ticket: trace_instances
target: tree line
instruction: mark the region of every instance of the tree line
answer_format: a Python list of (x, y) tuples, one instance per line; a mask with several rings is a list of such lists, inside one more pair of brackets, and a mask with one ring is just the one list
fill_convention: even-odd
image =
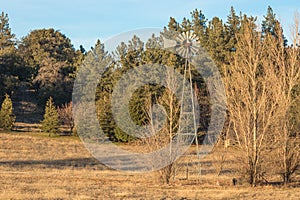
[(28, 82), (35, 89), (40, 100), (40, 104), (43, 105), (50, 96), (53, 96), (58, 105), (69, 102), (71, 99), (72, 86), (76, 70), (83, 58), (84, 50), (76, 50), (71, 43), (71, 40), (59, 31), (52, 29), (44, 29), (34, 30), (24, 37), (19, 40), (16, 39), (9, 26), (9, 20), (8, 15), (2, 12), (0, 19), (0, 58), (0, 96), (3, 97), (5, 93), (12, 95), (21, 82)]
[[(153, 35), (145, 44), (138, 36), (134, 36), (131, 40), (122, 42), (113, 53), (107, 52), (103, 44), (98, 40), (94, 47), (87, 51), (81, 47), (77, 51), (72, 45), (70, 39), (59, 31), (52, 29), (33, 30), (26, 36), (17, 41), (9, 26), (7, 14), (3, 12), (0, 18), (0, 96), (13, 93), (20, 82), (28, 82), (39, 97), (41, 106), (44, 106), (48, 98), (47, 106), (43, 123), (45, 127), (44, 131), (51, 133), (56, 131), (58, 114), (51, 111), (53, 101), (59, 106), (70, 104), (73, 85), (77, 71), (92, 63), (96, 64), (99, 59), (109, 64), (106, 68), (98, 85), (95, 99), (99, 122), (105, 134), (113, 141), (126, 142), (137, 139), (124, 132), (117, 126), (112, 113), (111, 101), (114, 87), (123, 74), (141, 65), (156, 63), (171, 66), (181, 74), (184, 69), (184, 59), (176, 54), (153, 46), (162, 47), (162, 35), (169, 36), (173, 32), (180, 33), (191, 31), (197, 36), (200, 44), (209, 54), (217, 66), (222, 75), (228, 100), (227, 119), (219, 141), (230, 140), (242, 153), (241, 157), (236, 159), (243, 165), (243, 174), (247, 176), (248, 182), (254, 186), (267, 174), (270, 164), (276, 170), (272, 173), (281, 175), (283, 182), (288, 183), (299, 168), (300, 158), (300, 146), (299, 136), (300, 130), (299, 95), (300, 71), (299, 60), (300, 56), (299, 43), (299, 17), (296, 16), (292, 34), (292, 41), (288, 41), (283, 33), (281, 24), (270, 6), (260, 25), (257, 22), (257, 17), (235, 12), (233, 6), (225, 22), (217, 16), (208, 21), (201, 10), (196, 9), (190, 13), (190, 18), (184, 18), (179, 22), (172, 16), (160, 36)], [(178, 121), (180, 113), (179, 102), (167, 88), (157, 85), (148, 84), (135, 91), (129, 103), (131, 117), (136, 124), (141, 126), (151, 124), (152, 120), (149, 108), (153, 103), (159, 103), (164, 106), (167, 114), (167, 121), (163, 130), (172, 138), (178, 129)], [(205, 134), (210, 120), (210, 96), (203, 78), (194, 69), (192, 78), (201, 113), (198, 130), (200, 139)], [(90, 76), (98, 76), (97, 72), (89, 71)], [(52, 121), (46, 120), (47, 116), (52, 116)], [(265, 159), (270, 156), (274, 159)]]

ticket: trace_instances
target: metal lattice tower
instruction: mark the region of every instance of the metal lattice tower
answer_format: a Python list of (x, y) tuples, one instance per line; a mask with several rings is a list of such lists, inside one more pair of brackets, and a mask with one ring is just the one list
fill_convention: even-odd
[[(177, 47), (178, 47), (177, 52), (185, 59), (184, 72), (182, 88), (182, 92), (180, 109), (179, 128), (177, 139), (178, 137), (178, 142), (195, 141), (196, 148), (196, 152), (198, 163), (198, 174), (201, 175), (201, 166), (199, 161), (200, 157), (198, 137), (197, 130), (198, 125), (197, 120), (196, 109), (195, 104), (196, 106), (196, 95), (194, 94), (192, 78), (191, 58), (197, 51), (198, 46), (197, 39), (195, 35), (189, 32), (185, 32), (177, 37), (178, 42)], [(187, 173), (186, 178), (188, 178), (188, 161), (187, 164)], [(191, 153), (184, 156), (193, 156)]]

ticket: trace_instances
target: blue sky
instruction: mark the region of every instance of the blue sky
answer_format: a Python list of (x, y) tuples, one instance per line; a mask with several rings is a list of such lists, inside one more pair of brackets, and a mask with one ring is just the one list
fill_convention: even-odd
[(277, 16), (282, 22), (286, 36), (288, 35), (289, 27), (293, 21), (293, 15), (296, 10), (300, 13), (300, 0), (289, 0), (285, 1), (279, 0), (268, 1), (250, 0), (150, 0), (67, 0), (2, 0), (0, 3), (0, 10), (9, 14), (10, 22), (10, 26), (19, 39), (26, 35), (32, 30), (42, 28), (53, 28), (59, 30), (72, 40), (72, 42), (76, 48), (81, 44), (87, 49), (94, 45), (95, 41), (98, 39), (104, 40), (119, 33), (139, 28), (152, 27), (157, 27), (162, 28), (167, 25), (170, 16), (175, 17), (179, 22), (184, 17), (189, 17), (191, 11), (197, 8), (202, 11), (208, 19), (217, 16), (225, 20), (230, 10), (230, 6), (234, 6), (237, 12), (241, 11), (246, 14), (259, 16), (260, 20), (266, 13), (268, 5), (272, 7)]

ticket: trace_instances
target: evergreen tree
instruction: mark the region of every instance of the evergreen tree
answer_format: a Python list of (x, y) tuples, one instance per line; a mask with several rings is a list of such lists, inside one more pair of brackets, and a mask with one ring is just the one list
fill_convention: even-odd
[(35, 30), (31, 32), (25, 37), (22, 40), (18, 48), (19, 54), (21, 55), (25, 65), (31, 69), (31, 81), (36, 88), (39, 96), (40, 101), (39, 103), (43, 105), (51, 95), (57, 103), (61, 104), (69, 102), (71, 98), (73, 83), (76, 69), (81, 63), (83, 59), (80, 50), (76, 52), (69, 38), (60, 32), (51, 28), (49, 29), (45, 29)]
[(164, 27), (163, 35), (165, 38), (172, 39), (176, 38), (179, 35), (177, 34), (182, 32), (181, 24), (178, 22), (177, 22), (175, 18), (171, 17), (170, 16), (170, 21), (168, 23), (167, 27)]
[(46, 103), (44, 118), (42, 122), (42, 131), (48, 133), (49, 133), (49, 137), (53, 134), (54, 134), (58, 133), (59, 123), (59, 118), (58, 113), (53, 101), (52, 97), (50, 97)]
[(129, 135), (123, 131), (118, 127), (116, 126), (114, 130), (114, 135), (117, 141), (120, 142), (129, 142), (135, 139), (133, 136)]
[[(100, 85), (103, 80), (101, 75), (105, 74), (105, 71), (108, 70), (112, 62), (112, 58), (110, 54), (106, 51), (105, 52), (104, 44), (99, 40), (96, 41), (95, 47), (91, 48), (91, 50), (87, 52), (87, 53), (83, 62), (79, 69), (80, 71), (80, 76), (76, 78), (80, 82), (85, 83), (86, 87), (80, 86), (80, 88), (74, 88), (76, 92), (77, 91), (81, 91), (80, 94), (85, 94), (90, 91), (90, 88), (93, 88), (93, 85), (98, 83), (93, 82), (97, 80), (101, 77)], [(78, 97), (81, 101), (94, 101), (95, 99), (80, 99), (81, 98), (79, 95), (75, 95), (77, 99)], [(96, 97), (96, 101), (99, 97), (97, 93), (99, 92), (99, 87), (97, 90)], [(82, 98), (86, 98), (84, 96)]]
[(210, 55), (219, 68), (225, 63), (226, 56), (227, 50), (226, 46), (227, 46), (226, 36), (225, 27), (222, 21), (222, 20), (217, 17), (214, 17), (209, 23), (206, 32), (208, 38), (207, 42), (206, 49), (210, 54)]
[(4, 129), (5, 130), (11, 130), (15, 121), (15, 117), (13, 113), (13, 107), (12, 102), (8, 94), (7, 95), (6, 93), (5, 98), (2, 104), (0, 112), (0, 127)]
[[(86, 53), (85, 58), (82, 64), (78, 70), (81, 70), (77, 77), (77, 82), (83, 84), (76, 84), (74, 89), (73, 102), (75, 106), (77, 102), (82, 105), (85, 104), (88, 106), (91, 104), (96, 105), (97, 115), (100, 125), (104, 133), (111, 139), (113, 138), (113, 132), (114, 124), (113, 117), (111, 113), (111, 105), (110, 98), (112, 91), (113, 76), (111, 75), (113, 71), (112, 62), (113, 61), (111, 55), (106, 51), (103, 43), (99, 40), (97, 40), (96, 44)], [(82, 106), (83, 111), (78, 111), (80, 116), (78, 116), (79, 120), (82, 125), (79, 124), (78, 127), (87, 128), (91, 129), (94, 124), (89, 124), (88, 119), (84, 119), (81, 115), (83, 115), (89, 108), (89, 107)], [(80, 134), (84, 134), (84, 130), (78, 130)], [(92, 90), (97, 84), (96, 92)], [(90, 137), (87, 135), (83, 137)], [(99, 82), (97, 81), (101, 78)]]
[(195, 9), (195, 10), (191, 12), (192, 22), (192, 28), (194, 32), (199, 38), (201, 45), (204, 47), (205, 44), (207, 39), (205, 33), (205, 31), (207, 27), (207, 20), (205, 16), (200, 9), (200, 11), (197, 10), (199, 9)]
[(174, 31), (180, 31), (180, 26), (178, 22), (177, 22), (175, 18), (171, 17), (170, 16), (170, 20), (167, 27), (169, 29), (167, 30)]
[(237, 16), (234, 8), (232, 7), (231, 6), (230, 14), (228, 15), (225, 27), (226, 27), (227, 39), (227, 47), (229, 51), (233, 52), (236, 50), (236, 46), (237, 42), (236, 36), (239, 31), (241, 24), (239, 16)]
[(184, 17), (182, 21), (181, 26), (182, 32), (187, 32), (192, 30), (192, 24), (189, 19), (188, 19)]
[[(283, 41), (284, 46), (287, 46), (287, 40), (283, 34), (283, 31), (278, 31), (278, 30), (282, 29), (282, 28), (279, 21), (276, 19), (276, 15), (273, 11), (273, 9), (269, 6), (267, 10), (267, 14), (268, 15), (264, 16), (264, 20), (262, 22), (262, 35), (263, 39), (267, 34), (270, 34), (276, 38), (281, 40), (282, 37)], [(276, 35), (280, 32), (282, 34), (280, 35)]]
[(0, 16), (0, 70), (0, 95), (3, 96), (5, 92), (7, 93), (11, 93), (11, 91), (15, 88), (18, 81), (18, 78), (16, 74), (15, 65), (16, 59), (15, 36), (11, 31), (10, 27), (9, 26), (9, 20), (8, 15), (3, 12), (2, 12)]
[[(123, 74), (129, 70), (134, 69), (139, 66), (141, 66), (145, 63), (143, 59), (144, 59), (144, 44), (138, 36), (134, 35), (132, 39), (127, 44), (123, 43), (117, 48), (117, 55), (119, 55), (119, 61), (118, 59), (119, 67), (112, 74), (113, 85), (121, 78)], [(145, 115), (138, 115), (143, 111), (136, 109), (142, 104), (144, 99), (139, 92), (135, 92), (131, 100), (132, 103), (129, 109), (129, 111), (133, 120), (136, 124), (141, 125)], [(117, 141), (127, 142), (133, 139), (133, 137), (129, 135), (116, 126), (115, 122), (113, 122), (114, 127), (113, 127), (114, 136)], [(124, 85), (124, 89), (130, 86), (128, 85)], [(117, 115), (121, 115), (125, 113), (117, 113)], [(111, 98), (111, 93), (108, 97)]]
[(142, 54), (144, 50), (144, 44), (141, 40), (140, 38), (135, 35), (134, 35), (132, 39), (129, 42), (127, 46), (128, 51), (127, 52), (125, 58), (125, 63), (122, 63), (122, 68), (125, 70), (131, 69), (138, 66), (142, 65)]
[(262, 22), (262, 32), (263, 34), (272, 33), (270, 34), (275, 35), (275, 25), (277, 20), (276, 17), (275, 13), (274, 13), (272, 8), (269, 6), (268, 5), (267, 14), (268, 15), (264, 16), (264, 20)]

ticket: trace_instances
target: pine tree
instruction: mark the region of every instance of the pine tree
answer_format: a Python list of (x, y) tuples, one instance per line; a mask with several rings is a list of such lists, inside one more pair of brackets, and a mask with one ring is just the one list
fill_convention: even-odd
[[(112, 139), (113, 132), (113, 118), (111, 113), (110, 94), (112, 87), (111, 85), (113, 80), (111, 78), (112, 68), (111, 66), (113, 62), (111, 55), (106, 51), (103, 43), (98, 39), (95, 46), (90, 49), (86, 54), (83, 62), (79, 69), (81, 71), (77, 75), (77, 84), (74, 85), (73, 104), (74, 105), (78, 104), (77, 108), (72, 112), (75, 112), (74, 118), (77, 119), (77, 124), (79, 128), (77, 130), (81, 137), (86, 138), (94, 137), (98, 137), (96, 131), (94, 136), (89, 135), (85, 135), (87, 129), (91, 130), (94, 126), (89, 119), (89, 117), (84, 118), (87, 114), (90, 105), (96, 105), (98, 119), (101, 127), (104, 133)], [(97, 83), (99, 84), (95, 91), (90, 88), (94, 88)], [(98, 83), (98, 79), (101, 77), (100, 81)], [(84, 106), (80, 106), (84, 104)]]
[(223, 24), (222, 20), (217, 17), (214, 17), (209, 23), (206, 33), (208, 38), (206, 48), (212, 58), (219, 68), (221, 65), (225, 63), (226, 55), (227, 51), (226, 47), (227, 43), (225, 36), (226, 32), (225, 33), (225, 28)]
[(264, 16), (264, 20), (262, 22), (262, 32), (263, 34), (272, 33), (270, 34), (275, 35), (275, 25), (277, 20), (276, 17), (275, 13), (274, 13), (272, 8), (269, 5), (268, 7), (267, 14), (268, 15)]
[(70, 101), (71, 100), (74, 77), (76, 67), (81, 64), (82, 60), (81, 56), (81, 52), (76, 52), (69, 38), (68, 38), (59, 31), (49, 28), (51, 29), (40, 29), (31, 31), (27, 36), (23, 38), (18, 48), (19, 53), (22, 58), (24, 65), (29, 66), (31, 72), (30, 76), (32, 82), (37, 89), (39, 97), (40, 104), (43, 105), (51, 95), (57, 104), (62, 104)]
[(180, 31), (180, 26), (178, 22), (177, 22), (175, 18), (171, 17), (170, 16), (170, 20), (168, 24), (168, 30), (173, 31)]
[(15, 42), (15, 37), (14, 33), (13, 35), (9, 26), (9, 20), (8, 15), (3, 12), (2, 12), (0, 16), (0, 96), (4, 95), (5, 92), (10, 93), (15, 87), (18, 81), (14, 67), (15, 67), (16, 56), (15, 51), (16, 53)]
[(15, 53), (15, 37), (14, 33), (13, 35), (9, 26), (9, 19), (7, 14), (3, 14), (5, 13), (3, 11), (2, 14), (0, 16), (0, 56), (2, 57), (0, 61), (1, 66), (4, 63), (12, 60), (11, 59), (9, 56), (14, 53)]
[(46, 103), (44, 118), (42, 122), (42, 131), (48, 133), (50, 138), (51, 134), (55, 134), (58, 133), (59, 122), (59, 118), (58, 113), (53, 101), (52, 97), (50, 97)]
[(5, 98), (2, 104), (0, 112), (0, 127), (1, 127), (5, 130), (11, 130), (15, 121), (15, 117), (13, 113), (13, 108), (12, 101), (7, 93), (5, 96)]
[[(267, 11), (267, 15), (265, 17), (264, 15), (264, 20), (262, 22), (262, 37), (265, 38), (267, 34), (271, 34), (273, 36), (277, 39), (279, 40), (283, 39), (283, 45), (286, 46), (287, 46), (287, 42), (288, 42), (283, 33), (283, 31), (277, 31), (281, 29), (282, 30), (281, 24), (280, 24), (279, 20), (276, 19), (276, 15), (273, 11), (273, 9), (269, 6)], [(279, 33), (282, 35), (277, 35)]]
[(207, 20), (205, 16), (200, 9), (200, 11), (197, 10), (199, 9), (195, 9), (195, 10), (191, 12), (192, 22), (192, 28), (194, 32), (199, 38), (201, 45), (205, 45), (207, 39), (205, 33), (205, 31), (207, 27), (206, 22), (207, 24)]
[(229, 51), (233, 52), (236, 50), (236, 46), (237, 42), (236, 35), (238, 34), (241, 24), (240, 18), (236, 15), (235, 9), (232, 6), (230, 12), (230, 13), (227, 18), (226, 25), (225, 25), (226, 27), (227, 41), (227, 46), (229, 50)]
[(187, 32), (192, 30), (192, 24), (189, 19), (188, 19), (184, 17), (182, 21), (181, 26), (182, 32)]

